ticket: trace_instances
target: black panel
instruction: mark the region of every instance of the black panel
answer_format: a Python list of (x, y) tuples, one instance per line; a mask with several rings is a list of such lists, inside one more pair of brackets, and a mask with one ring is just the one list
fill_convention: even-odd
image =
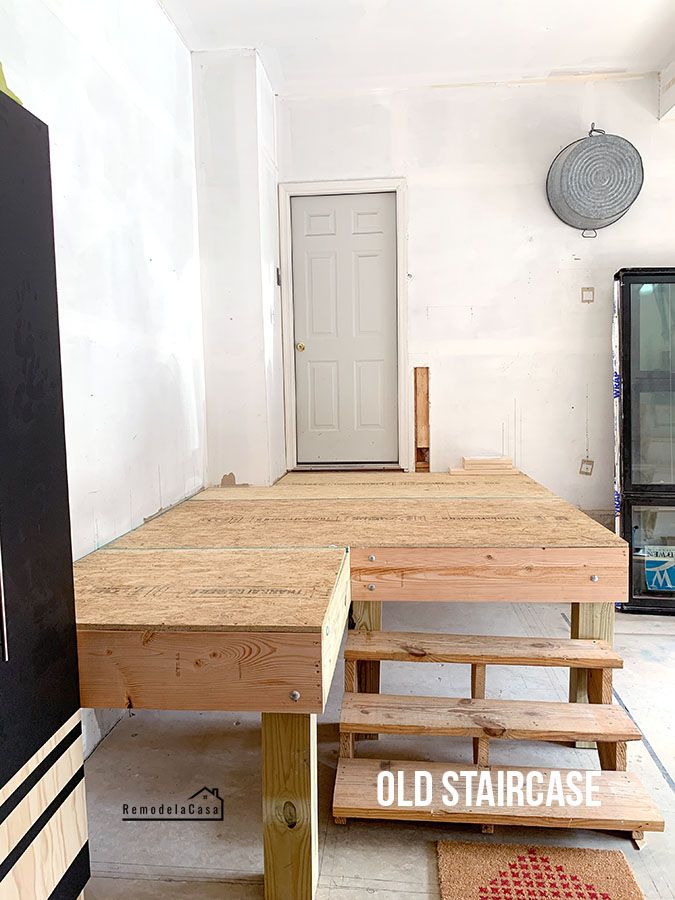
[(61, 726), (79, 707), (70, 535), (57, 310), (48, 134), (47, 126), (6, 96), (0, 93), (0, 524), (6, 612), (8, 662), (0, 659), (0, 783), (5, 783)]
[[(624, 611), (657, 614), (675, 614), (675, 567), (670, 564), (670, 554), (675, 555), (675, 485), (663, 480), (646, 483), (642, 474), (635, 470), (634, 460), (643, 438), (640, 432), (639, 397), (641, 391), (652, 391), (667, 396), (675, 393), (675, 380), (671, 371), (673, 365), (644, 372), (637, 360), (640, 346), (640, 315), (635, 316), (630, 291), (634, 285), (675, 285), (675, 268), (625, 268), (614, 276), (619, 283), (619, 320), (621, 388), (620, 399), (620, 450), (621, 486), (620, 510), (622, 536), (630, 543), (630, 582), (629, 603), (620, 605)], [(653, 342), (646, 339), (646, 345), (651, 347)], [(636, 367), (640, 370), (636, 378), (634, 371)]]
[(90, 876), (90, 870), (88, 844), (86, 842), (63, 877), (50, 896), (49, 900), (75, 900), (82, 892)]

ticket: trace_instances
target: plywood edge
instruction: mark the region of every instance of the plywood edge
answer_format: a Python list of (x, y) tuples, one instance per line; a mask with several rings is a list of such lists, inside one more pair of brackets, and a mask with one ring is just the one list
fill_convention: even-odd
[(351, 600), (351, 586), (350, 553), (346, 551), (336, 579), (331, 599), (322, 624), (322, 678), (323, 698), (324, 706), (327, 701), (334, 674), (345, 629), (347, 625)]

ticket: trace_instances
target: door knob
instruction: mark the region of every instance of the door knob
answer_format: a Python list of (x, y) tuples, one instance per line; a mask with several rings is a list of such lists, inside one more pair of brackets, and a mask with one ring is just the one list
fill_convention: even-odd
[(296, 350), (302, 353), (305, 349), (305, 345), (303, 342), (300, 342), (296, 343)]

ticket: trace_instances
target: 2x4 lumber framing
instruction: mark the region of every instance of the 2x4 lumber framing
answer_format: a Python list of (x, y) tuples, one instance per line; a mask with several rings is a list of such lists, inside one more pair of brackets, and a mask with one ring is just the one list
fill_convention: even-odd
[(318, 815), (316, 715), (278, 714), (262, 713), (262, 781), (264, 869), (265, 900), (313, 900), (318, 878)]

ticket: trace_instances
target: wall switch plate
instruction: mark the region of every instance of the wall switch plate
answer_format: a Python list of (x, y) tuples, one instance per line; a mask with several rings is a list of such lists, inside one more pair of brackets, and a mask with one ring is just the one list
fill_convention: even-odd
[(579, 474), (582, 475), (591, 476), (593, 471), (594, 461), (589, 459), (582, 459), (580, 465)]
[(581, 303), (594, 303), (594, 287), (581, 287)]

